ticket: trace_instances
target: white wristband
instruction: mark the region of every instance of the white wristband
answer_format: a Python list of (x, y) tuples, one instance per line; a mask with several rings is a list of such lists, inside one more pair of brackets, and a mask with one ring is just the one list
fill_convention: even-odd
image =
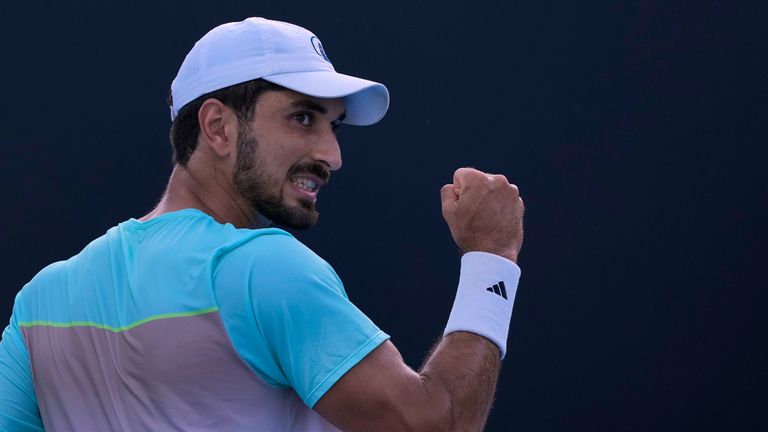
[(471, 332), (485, 337), (494, 343), (499, 347), (501, 358), (505, 356), (507, 338), (514, 300), (521, 272), (516, 263), (497, 255), (484, 252), (468, 252), (462, 256), (460, 278), (455, 300), (444, 334), (460, 331)]

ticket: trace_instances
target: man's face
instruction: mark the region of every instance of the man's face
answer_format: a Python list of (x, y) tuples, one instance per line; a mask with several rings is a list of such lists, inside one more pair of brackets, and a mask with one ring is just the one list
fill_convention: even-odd
[(297, 229), (305, 229), (315, 225), (319, 215), (315, 207), (319, 189), (329, 180), (330, 172), (341, 168), (341, 155), (335, 132), (344, 117), (344, 104), (342, 99), (320, 99), (288, 90), (284, 91), (268, 91), (260, 95), (257, 101), (252, 122), (239, 129), (237, 164), (234, 174), (234, 182), (238, 192), (246, 198), (254, 210), (275, 223)]

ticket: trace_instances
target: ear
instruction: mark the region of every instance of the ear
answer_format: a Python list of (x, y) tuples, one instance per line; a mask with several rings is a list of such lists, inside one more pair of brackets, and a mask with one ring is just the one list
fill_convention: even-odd
[(204, 101), (198, 112), (198, 119), (200, 127), (200, 140), (206, 143), (217, 156), (225, 158), (236, 153), (236, 148), (238, 129), (238, 122), (236, 114), (219, 100), (212, 98)]

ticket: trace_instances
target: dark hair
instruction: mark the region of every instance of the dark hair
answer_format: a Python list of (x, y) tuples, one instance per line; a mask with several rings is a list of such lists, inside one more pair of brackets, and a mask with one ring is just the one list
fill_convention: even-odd
[[(246, 124), (252, 121), (256, 102), (259, 95), (266, 91), (285, 90), (281, 86), (261, 79), (257, 79), (214, 91), (201, 96), (182, 107), (171, 126), (170, 133), (170, 139), (173, 149), (173, 162), (182, 166), (186, 165), (197, 146), (197, 142), (200, 131), (200, 127), (198, 119), (198, 113), (203, 102), (208, 99), (213, 98), (218, 100), (235, 111), (240, 125)], [(169, 94), (168, 103), (172, 106), (172, 98)]]

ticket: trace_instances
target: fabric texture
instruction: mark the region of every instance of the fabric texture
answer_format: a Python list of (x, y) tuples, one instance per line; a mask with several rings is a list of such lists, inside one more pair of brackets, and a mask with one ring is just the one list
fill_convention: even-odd
[(458, 287), (451, 313), (443, 335), (458, 331), (471, 332), (485, 337), (498, 346), (501, 358), (505, 357), (509, 329), (515, 296), (521, 272), (516, 263), (500, 256), (485, 252), (474, 251), (463, 254), (461, 261), (461, 269)]
[(336, 72), (319, 39), (311, 32), (294, 24), (257, 17), (251, 17), (242, 21), (226, 23), (216, 27), (201, 38), (188, 53), (171, 85), (172, 100), (171, 117), (173, 121), (184, 106), (197, 98), (214, 91), (260, 78), (306, 95), (322, 98), (345, 98), (346, 114), (343, 123), (362, 126), (374, 124), (383, 118), (389, 107), (389, 93), (384, 84)]
[(249, 230), (220, 224), (200, 211), (189, 209), (163, 215), (144, 223), (131, 219), (113, 228), (69, 260), (50, 265), (33, 278), (17, 296), (13, 315), (0, 343), (0, 430), (27, 431), (80, 431), (99, 430), (336, 431), (311, 409), (327, 390), (353, 366), (389, 337), (350, 302), (341, 282), (331, 266), (282, 229)]

